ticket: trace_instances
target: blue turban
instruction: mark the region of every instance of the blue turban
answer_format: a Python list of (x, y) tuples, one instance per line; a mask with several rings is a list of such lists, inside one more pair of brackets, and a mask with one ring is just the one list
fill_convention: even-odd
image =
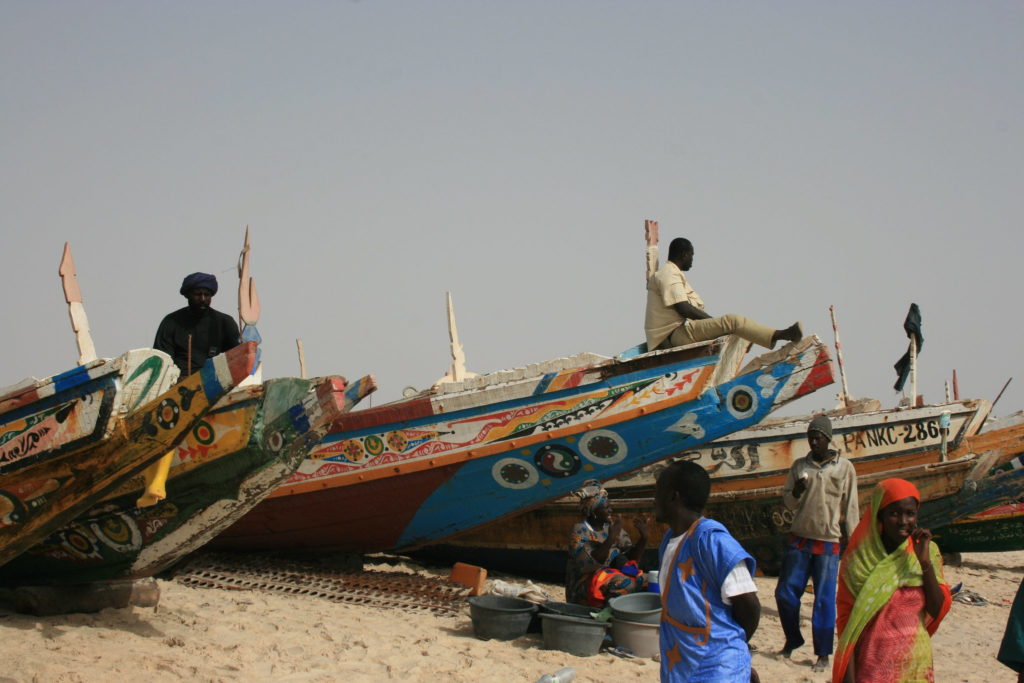
[(180, 288), (180, 294), (187, 297), (189, 292), (194, 289), (203, 288), (210, 290), (214, 296), (218, 290), (218, 284), (215, 275), (199, 272), (195, 272), (185, 277)]

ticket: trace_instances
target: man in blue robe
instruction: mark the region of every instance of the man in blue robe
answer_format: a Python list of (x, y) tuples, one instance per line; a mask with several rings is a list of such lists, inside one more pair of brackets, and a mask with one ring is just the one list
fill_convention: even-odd
[(690, 461), (678, 461), (668, 466), (658, 477), (654, 502), (656, 519), (671, 526), (663, 539), (659, 550), (662, 611), (660, 627), (661, 679), (664, 683), (715, 681), (729, 682), (757, 680), (752, 670), (748, 642), (759, 622), (760, 606), (753, 578), (755, 561), (728, 532), (722, 524), (702, 516), (710, 491), (710, 477), (702, 467)]

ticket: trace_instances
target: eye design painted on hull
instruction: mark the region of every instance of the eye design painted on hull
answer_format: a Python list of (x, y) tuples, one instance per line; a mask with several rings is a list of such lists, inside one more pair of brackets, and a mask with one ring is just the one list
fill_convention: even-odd
[(539, 482), (539, 476), (535, 468), (523, 461), (515, 458), (503, 458), (494, 464), (492, 468), (492, 476), (503, 487), (517, 490), (529, 488)]
[(625, 441), (617, 434), (610, 430), (594, 430), (583, 435), (580, 440), (580, 447), (582, 455), (589, 461), (598, 465), (610, 465), (619, 463), (626, 458), (628, 451)]
[(758, 403), (756, 395), (747, 387), (743, 386), (733, 387), (728, 393), (725, 401), (728, 412), (736, 419), (744, 419), (753, 416), (757, 409)]

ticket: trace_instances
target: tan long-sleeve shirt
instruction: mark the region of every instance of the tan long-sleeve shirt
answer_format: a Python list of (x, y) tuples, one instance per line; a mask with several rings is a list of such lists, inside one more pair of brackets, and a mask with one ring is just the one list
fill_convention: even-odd
[[(805, 538), (838, 543), (842, 535), (849, 538), (859, 521), (859, 510), (856, 472), (851, 462), (830, 449), (830, 458), (819, 465), (810, 453), (792, 464), (783, 488), (783, 499), (786, 506), (795, 512), (791, 533)], [(807, 488), (799, 498), (795, 498), (792, 493), (797, 480), (807, 473)]]

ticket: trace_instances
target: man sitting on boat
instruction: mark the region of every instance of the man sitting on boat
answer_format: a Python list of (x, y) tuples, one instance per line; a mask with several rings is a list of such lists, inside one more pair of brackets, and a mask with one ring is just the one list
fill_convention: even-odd
[(188, 301), (188, 305), (167, 315), (161, 322), (152, 348), (168, 353), (181, 371), (182, 378), (198, 371), (207, 360), (240, 344), (239, 326), (232, 317), (211, 308), (211, 301), (218, 289), (217, 278), (211, 274), (196, 272), (185, 277), (179, 291)]
[(676, 238), (670, 243), (667, 260), (649, 279), (645, 319), (645, 331), (648, 350), (692, 344), (730, 334), (770, 349), (780, 340), (795, 342), (802, 338), (803, 332), (799, 322), (780, 330), (774, 330), (744, 316), (735, 314), (713, 317), (705, 311), (704, 302), (687, 281), (684, 273), (692, 267), (694, 252), (691, 242), (684, 238)]
[(603, 606), (613, 597), (646, 590), (648, 580), (636, 564), (647, 544), (647, 526), (644, 517), (638, 517), (633, 521), (639, 535), (637, 543), (633, 544), (628, 533), (623, 529), (621, 517), (613, 514), (606, 490), (595, 480), (586, 482), (575, 495), (581, 498), (580, 509), (584, 519), (573, 527), (568, 544), (569, 555), (566, 574), (566, 602), (598, 607)]

